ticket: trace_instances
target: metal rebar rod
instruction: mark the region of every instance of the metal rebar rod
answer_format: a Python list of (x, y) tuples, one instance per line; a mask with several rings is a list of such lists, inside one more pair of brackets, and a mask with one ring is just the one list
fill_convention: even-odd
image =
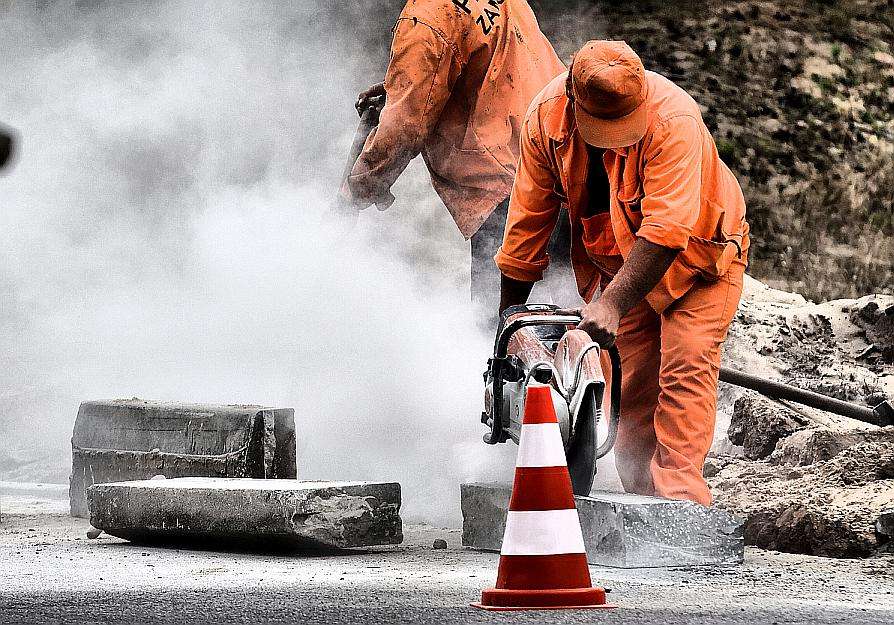
[(891, 425), (890, 417), (886, 412), (884, 403), (874, 409), (866, 406), (862, 406), (779, 382), (766, 379), (728, 368), (721, 368), (720, 375), (721, 381), (752, 390), (772, 398), (791, 401), (807, 406), (874, 425), (880, 426)]

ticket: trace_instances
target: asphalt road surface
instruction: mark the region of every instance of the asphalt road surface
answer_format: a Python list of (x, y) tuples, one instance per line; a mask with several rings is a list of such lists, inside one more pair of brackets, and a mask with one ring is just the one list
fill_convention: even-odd
[[(748, 550), (744, 566), (625, 570), (591, 567), (592, 579), (610, 589), (609, 598), (619, 608), (605, 611), (544, 611), (517, 613), (487, 613), (468, 607), (495, 578), (498, 555), (461, 549), (459, 531), (419, 526), (405, 527), (406, 541), (401, 547), (324, 555), (227, 551), (223, 544), (220, 551), (146, 547), (103, 536), (93, 541), (86, 539), (87, 521), (67, 517), (60, 496), (4, 489), (0, 486), (3, 515), (0, 525), (0, 623), (211, 623), (244, 622), (296, 623), (592, 623), (620, 623), (793, 624), (894, 623), (894, 555), (867, 560), (835, 560)], [(448, 540), (448, 550), (431, 549), (436, 537)]]

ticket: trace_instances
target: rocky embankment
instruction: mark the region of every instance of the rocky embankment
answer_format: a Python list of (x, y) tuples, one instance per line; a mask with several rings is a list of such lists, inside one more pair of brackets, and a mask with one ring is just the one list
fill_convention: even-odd
[[(718, 505), (746, 516), (746, 542), (766, 549), (838, 557), (856, 557), (894, 549), (894, 427), (878, 427), (791, 404), (786, 405), (728, 385), (721, 385), (718, 436), (705, 470)], [(727, 344), (725, 365), (867, 406), (874, 406), (887, 398), (894, 398), (894, 296), (875, 296), (813, 304), (796, 295), (769, 288), (751, 278)]]

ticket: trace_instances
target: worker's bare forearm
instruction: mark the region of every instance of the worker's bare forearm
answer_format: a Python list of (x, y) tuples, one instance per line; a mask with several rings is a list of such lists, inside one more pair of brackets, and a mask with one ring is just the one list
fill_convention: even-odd
[(521, 281), (510, 278), (503, 273), (501, 276), (501, 295), (499, 311), (501, 313), (511, 306), (525, 304), (532, 290), (535, 282)]
[(680, 251), (652, 243), (639, 237), (634, 244), (628, 257), (621, 268), (605, 289), (602, 296), (603, 303), (612, 306), (617, 312), (619, 317), (623, 317), (646, 297), (663, 277)]

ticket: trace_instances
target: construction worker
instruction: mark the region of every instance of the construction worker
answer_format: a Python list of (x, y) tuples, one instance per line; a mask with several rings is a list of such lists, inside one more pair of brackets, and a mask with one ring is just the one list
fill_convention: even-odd
[(574, 57), (570, 71), (552, 81), (533, 101), (523, 128), (521, 160), (512, 195), (504, 241), (495, 259), (502, 273), (501, 308), (525, 302), (534, 282), (540, 279), (549, 261), (544, 249), (559, 213), (559, 203), (567, 202), (571, 231), (571, 256), (579, 292), (587, 304), (576, 310), (583, 318), (579, 326), (603, 347), (616, 343), (622, 358), (622, 413), (615, 460), (626, 491), (711, 504), (711, 494), (701, 472), (713, 438), (721, 348), (740, 299), (749, 241), (743, 194), (733, 174), (720, 159), (694, 99), (659, 73), (647, 72), (638, 56), (622, 41), (591, 41)]
[(422, 153), (433, 184), (465, 239), (471, 239), (473, 301), (490, 315), (496, 308), (501, 276), (491, 259), (501, 243), (508, 203), (518, 159), (520, 133), (524, 115), (533, 97), (565, 68), (541, 30), (527, 0), (409, 0), (394, 27), (390, 63), (383, 83), (360, 94), (359, 109), (372, 98), (386, 94), (386, 104), (381, 113), (378, 128), (371, 134), (341, 192), (342, 198), (362, 210), (374, 204), (387, 208), (391, 187), (413, 158)]

